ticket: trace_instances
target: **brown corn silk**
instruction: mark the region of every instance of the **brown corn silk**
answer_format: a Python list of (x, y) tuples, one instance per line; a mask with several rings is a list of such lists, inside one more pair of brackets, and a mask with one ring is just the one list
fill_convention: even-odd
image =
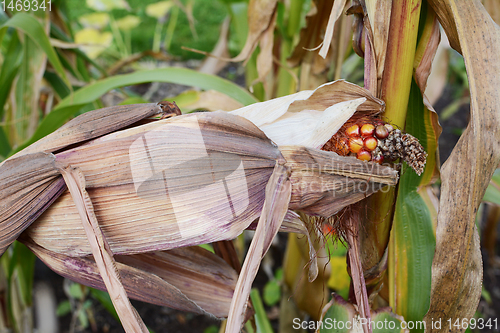
[[(146, 104), (97, 110), (78, 117), (57, 131), (0, 165), (0, 248), (2, 252), (26, 229), (20, 240), (57, 272), (85, 284), (104, 289), (103, 268), (98, 269), (90, 254), (107, 256), (110, 262), (103, 265), (114, 273), (124, 295), (150, 302), (195, 312), (207, 312), (222, 318), (229, 313), (232, 318), (229, 330), (236, 331), (241, 324), (251, 284), (259, 265), (275, 234), (281, 227), (289, 208), (327, 217), (387, 185), (394, 185), (397, 181), (397, 172), (391, 168), (309, 148), (291, 146), (278, 148), (256, 125), (241, 117), (221, 112), (191, 114), (152, 122), (118, 131), (143, 119), (166, 112), (159, 104)], [(235, 271), (211, 254), (185, 247), (234, 238), (260, 216), (257, 230), (264, 238), (254, 240), (235, 288)], [(77, 190), (84, 196), (75, 203), (60, 175), (65, 170), (73, 174), (65, 177), (69, 183), (74, 176)], [(81, 220), (87, 215), (102, 245), (92, 247)], [(304, 227), (288, 222), (288, 230), (299, 231)], [(121, 318), (133, 316), (133, 308), (121, 313)], [(200, 288), (188, 288), (194, 280)], [(233, 306), (227, 307), (234, 290)], [(200, 255), (198, 251), (208, 260), (200, 264)], [(205, 283), (208, 287), (205, 293), (199, 293)], [(214, 272), (206, 269), (214, 264)], [(165, 289), (158, 293), (158, 285)]]

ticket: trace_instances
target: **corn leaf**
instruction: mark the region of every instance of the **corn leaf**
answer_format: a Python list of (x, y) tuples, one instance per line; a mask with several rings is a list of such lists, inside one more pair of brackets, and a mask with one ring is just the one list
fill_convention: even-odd
[[(412, 79), (414, 59), (417, 42), (421, 3), (421, 0), (413, 0), (409, 1), (391, 1), (390, 29), (388, 33), (387, 50), (374, 50), (370, 53), (381, 54), (385, 52), (384, 70), (380, 88), (376, 95), (386, 102), (386, 109), (382, 116), (392, 124), (404, 129)], [(366, 280), (371, 280), (366, 287), (376, 289), (380, 284), (382, 275), (380, 271), (385, 266), (384, 262), (390, 233), (396, 195), (395, 188), (389, 191), (377, 193), (366, 200), (367, 214), (361, 216), (363, 227), (360, 232), (362, 265), (367, 270), (373, 270), (373, 276), (366, 276)], [(373, 58), (370, 63), (365, 66), (365, 81), (378, 86), (378, 70), (372, 66), (378, 64)], [(388, 4), (369, 4), (375, 0), (366, 1), (368, 9), (385, 8)], [(376, 34), (385, 34), (381, 26)], [(376, 90), (374, 85), (369, 91)], [(373, 28), (377, 22), (371, 22)]]
[(287, 205), (290, 200), (292, 190), (290, 181), (285, 167), (277, 163), (270, 178), (265, 190), (265, 198), (262, 210), (256, 230), (248, 251), (236, 286), (229, 313), (225, 333), (236, 332), (240, 330), (243, 324), (243, 320), (246, 310), (246, 306), (250, 293), (252, 283), (256, 275), (262, 259), (267, 252), (275, 236), (278, 231), (288, 209)]
[(2, 25), (0, 33), (2, 37), (8, 27), (12, 27), (20, 30), (27, 34), (31, 39), (34, 42), (42, 49), (47, 56), (48, 59), (58, 74), (65, 82), (68, 87), (71, 87), (63, 67), (55, 51), (51, 45), (48, 37), (39, 21), (32, 16), (22, 12), (15, 15)]
[(251, 0), (248, 6), (248, 34), (245, 45), (239, 55), (232, 59), (234, 61), (240, 61), (247, 60), (255, 49), (259, 41), (263, 36), (271, 24), (276, 8), (277, 1), (275, 0), (266, 1), (260, 0)]
[(273, 331), (263, 304), (258, 289), (252, 289), (250, 295), (255, 311), (255, 315), (257, 330), (257, 332), (266, 333), (273, 333)]
[(324, 307), (322, 317), (323, 326), (319, 330), (320, 333), (348, 333), (353, 331), (353, 324), (355, 319), (356, 312), (352, 304), (348, 303), (338, 295), (334, 294), (329, 303)]
[(18, 72), (18, 68), (19, 68), (22, 57), (20, 56), (22, 51), (21, 46), (17, 32), (13, 32), (5, 54), (1, 69), (0, 76), (0, 85), (2, 88), (0, 91), (0, 119), (4, 119), (5, 104), (9, 95), (11, 88), (12, 83)]
[[(426, 193), (426, 187), (431, 179), (428, 175), (433, 173), (436, 162), (435, 158), (427, 161), (426, 168), (423, 175), (419, 177), (411, 169), (403, 170), (400, 180), (391, 237), (391, 246), (389, 254), (389, 276), (390, 303), (395, 312), (407, 320), (416, 322), (422, 319), (427, 311), (430, 301), (431, 279), (431, 269), (435, 246), (434, 226), (436, 222), (436, 212), (434, 207), (429, 205), (422, 195)], [(428, 123), (431, 118), (431, 112), (424, 107), (420, 90), (414, 81), (410, 93), (406, 126), (406, 131), (415, 136), (431, 155), (436, 156), (437, 138), (433, 129)], [(412, 332), (423, 332), (423, 330), (412, 330)]]
[(432, 268), (432, 283), (430, 308), (425, 318), (429, 327), (431, 320), (454, 318), (471, 318), (475, 313), (481, 292), (482, 267), (478, 233), (475, 224), (477, 210), (492, 176), (500, 160), (500, 120), (498, 112), (500, 108), (500, 93), (497, 88), (500, 84), (498, 73), (500, 68), (500, 28), (493, 21), (479, 1), (433, 0), (429, 2), (437, 14), (440, 22), (443, 26), (453, 47), (461, 51), (464, 58), (468, 76), (471, 98), (471, 120), (447, 161), (443, 165), (441, 175), (442, 181), (436, 240), (436, 251)]

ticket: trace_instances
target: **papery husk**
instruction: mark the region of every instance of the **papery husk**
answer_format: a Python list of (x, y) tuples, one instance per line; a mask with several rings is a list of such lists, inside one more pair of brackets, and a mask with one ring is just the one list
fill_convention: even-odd
[[(130, 298), (158, 305), (196, 313), (210, 314), (220, 318), (227, 316), (237, 277), (237, 273), (219, 257), (200, 247), (188, 247), (166, 251), (146, 253), (126, 256), (115, 256), (119, 272), (126, 291)], [(50, 268), (57, 273), (76, 282), (102, 290), (107, 291), (101, 278), (93, 257), (71, 257), (49, 251), (37, 245), (30, 239), (26, 237), (21, 240), (32, 251)]]
[[(481, 295), (482, 262), (479, 238), (475, 222), (477, 211), (493, 174), (500, 160), (500, 120), (498, 111), (500, 107), (499, 76), (500, 63), (498, 55), (500, 51), (500, 28), (491, 18), (479, 1), (434, 0), (429, 3), (435, 11), (450, 41), (451, 46), (462, 53), (467, 71), (471, 98), (470, 122), (457, 143), (441, 170), (441, 190), (436, 237), (436, 250), (432, 266), (432, 281), (430, 307), (424, 319), (429, 324), (437, 319), (462, 318), (473, 318)], [(436, 332), (446, 331), (444, 327)]]
[(44, 153), (36, 153), (7, 160), (0, 168), (0, 224), (1, 228), (0, 237), (0, 256), (5, 252), (8, 247), (46, 208), (50, 206), (53, 202), (62, 192), (66, 190), (66, 186), (54, 165), (55, 159), (53, 155)]
[[(233, 114), (241, 116), (251, 121), (259, 127), (267, 125), (280, 120), (280, 117), (288, 117), (287, 112), (292, 113), (300, 112), (306, 110), (323, 111), (335, 104), (343, 102), (350, 101), (360, 98), (367, 98), (357, 109), (357, 111), (373, 115), (384, 111), (385, 105), (383, 101), (371, 95), (369, 91), (356, 85), (343, 80), (337, 80), (337, 81), (326, 83), (313, 90), (307, 90), (301, 91), (295, 94), (285, 96), (264, 102), (257, 103), (229, 112)], [(332, 131), (332, 136), (335, 132), (336, 131)]]
[(74, 144), (80, 143), (91, 139), (131, 125), (149, 117), (168, 113), (172, 110), (167, 106), (154, 103), (149, 104), (131, 105), (105, 108), (86, 113), (72, 120), (56, 131), (24, 149), (0, 164), (0, 256), (14, 240), (60, 196), (67, 187), (55, 166), (53, 155), (47, 154)]
[(279, 147), (282, 153), (290, 167), (294, 170), (291, 175), (292, 187), (292, 196), (290, 201), (289, 208), (299, 210), (310, 215), (329, 217), (336, 213), (341, 209), (366, 197), (388, 185), (395, 185), (398, 180), (398, 172), (394, 169), (374, 163), (368, 163), (358, 160), (353, 157), (343, 157), (331, 152), (327, 152), (303, 147)]
[(146, 118), (162, 114), (170, 111), (159, 103), (140, 104), (108, 107), (85, 113), (73, 119), (61, 127), (56, 131), (48, 135), (12, 156), (15, 157), (31, 153), (44, 152), (51, 153), (74, 144), (81, 143), (94, 138), (125, 128)]
[[(130, 272), (121, 265), (127, 264), (145, 272), (153, 270), (152, 257), (134, 254), (159, 251), (235, 238), (260, 215), (255, 237), (242, 270), (230, 310), (229, 330), (239, 330), (245, 312), (249, 291), (262, 257), (267, 251), (289, 208), (320, 216), (330, 215), (346, 205), (359, 200), (386, 185), (394, 185), (397, 181), (397, 171), (391, 168), (360, 161), (353, 157), (338, 157), (334, 152), (323, 152), (313, 148), (276, 146), (256, 125), (242, 117), (222, 112), (192, 114), (151, 122), (89, 140), (107, 132), (100, 127), (111, 120), (103, 110), (99, 110), (77, 118), (35, 146), (49, 153), (30, 153), (35, 149), (29, 147), (18, 157), (11, 158), (0, 167), (0, 176), (8, 180), (0, 185), (0, 193), (9, 203), (15, 198), (17, 205), (0, 206), (6, 217), (0, 225), (3, 230), (14, 224), (18, 228), (2, 243), (7, 245), (38, 216), (37, 221), (27, 229), (23, 237), (61, 261), (53, 264), (56, 270), (66, 258), (81, 259), (83, 268), (95, 262), (87, 256), (91, 253), (128, 331), (144, 331), (145, 327), (126, 297), (127, 282), (122, 285), (122, 272)], [(384, 105), (369, 95), (367, 107), (364, 102), (366, 113), (378, 112)], [(157, 104), (141, 109), (140, 115), (154, 115), (165, 112)], [(290, 100), (285, 110), (293, 113), (309, 104), (299, 99), (296, 105)], [(194, 306), (176, 292), (170, 302), (189, 308)], [(61, 180), (61, 172), (71, 191), (59, 196), (66, 186)], [(328, 89), (317, 89), (318, 98), (328, 96)], [(352, 87), (351, 92), (368, 95), (364, 89)], [(78, 118), (90, 121), (96, 129), (79, 122)], [(318, 100), (310, 108), (321, 108), (325, 102)], [(369, 184), (373, 189), (361, 190), (360, 183)], [(38, 185), (48, 182), (56, 182), (47, 189)], [(89, 277), (79, 277), (89, 283), (97, 283)], [(131, 280), (141, 272), (134, 271), (129, 274)], [(99, 114), (107, 121), (99, 125)], [(301, 183), (312, 184), (309, 188), (300, 187)], [(294, 226), (305, 233), (306, 227)], [(338, 82), (331, 87), (346, 86)], [(219, 309), (216, 316), (226, 314)], [(136, 124), (140, 116), (128, 125)], [(15, 183), (21, 177), (27, 181)], [(31, 197), (32, 207), (26, 200)]]
[[(81, 169), (86, 179), (86, 186), (94, 206), (97, 218), (114, 254), (127, 254), (163, 250), (235, 238), (255, 219), (260, 215), (264, 198), (264, 190), (277, 160), (282, 158), (278, 148), (255, 126), (247, 120), (221, 112), (186, 115), (156, 122), (105, 136), (78, 147), (56, 154), (56, 162)], [(91, 253), (75, 204), (66, 192), (41, 216), (28, 232), (38, 244), (52, 251), (72, 256), (84, 256)], [(229, 191), (231, 202), (225, 188)]]
[[(234, 238), (250, 225), (252, 221), (260, 215), (264, 198), (264, 190), (277, 160), (283, 159), (279, 150), (260, 130), (244, 119), (220, 112), (193, 114), (153, 123), (121, 132), (117, 132), (75, 148), (56, 154), (58, 163), (71, 165), (81, 169), (85, 176), (87, 189), (94, 205), (97, 218), (114, 254), (128, 254), (161, 250)], [(313, 182), (326, 177), (323, 182), (327, 187), (305, 193), (295, 191), (290, 208), (303, 209), (307, 213), (325, 216), (380, 189), (379, 184), (396, 184), (398, 171), (372, 163), (366, 163), (351, 157), (339, 157), (335, 154), (309, 149), (284, 147), (282, 151), (286, 154), (292, 168), (301, 163), (300, 169), (292, 174), (292, 178), (308, 182)], [(28, 231), (29, 236), (42, 246), (52, 251), (73, 256), (84, 256), (91, 253), (73, 200), (66, 192), (46, 211)], [(194, 190), (205, 184), (212, 172), (220, 175), (231, 175), (231, 181), (242, 186), (231, 193), (232, 202), (241, 202), (249, 205), (235, 218), (228, 207), (225, 191), (219, 198), (210, 187), (184, 195), (189, 191), (188, 186)], [(129, 148), (137, 140), (142, 138), (145, 133), (157, 133), (147, 139), (149, 150), (154, 158), (153, 167), (165, 168), (161, 173), (152, 174), (147, 155), (138, 153), (130, 157)], [(182, 219), (165, 196), (165, 188), (162, 177), (176, 181), (169, 186), (169, 195), (181, 188), (182, 201), (175, 203), (181, 214), (187, 209), (190, 215)], [(342, 191), (329, 196), (324, 194), (331, 190), (336, 190), (347, 181), (357, 178), (363, 181), (369, 180), (375, 186), (366, 193), (346, 186)], [(197, 156), (206, 156), (209, 149), (214, 162), (211, 170), (204, 159), (191, 159)], [(197, 218), (207, 214), (220, 214), (217, 219)], [(200, 146), (198, 134), (202, 133), (205, 146)], [(170, 149), (157, 149), (165, 144), (169, 139)], [(138, 180), (135, 184), (131, 167)], [(184, 163), (173, 163), (168, 161), (187, 161)], [(175, 141), (167, 138), (175, 134)], [(195, 129), (198, 123), (202, 132)], [(243, 172), (237, 171), (240, 165)]]
[(290, 200), (292, 189), (287, 169), (283, 164), (277, 163), (265, 190), (265, 201), (263, 207), (255, 233), (251, 243), (237, 283), (228, 318), (225, 331), (226, 333), (239, 332), (241, 329), (246, 310), (246, 305), (250, 292), (253, 281), (256, 275), (262, 259), (267, 252), (272, 242), (280, 227), (288, 209), (287, 204)]
[(132, 305), (124, 288), (121, 279), (113, 253), (96, 217), (92, 201), (86, 189), (86, 182), (85, 177), (80, 169), (70, 166), (60, 166), (56, 161), (56, 166), (62, 175), (70, 193), (79, 215), (95, 262), (105, 286), (110, 295), (111, 300), (123, 327), (126, 332), (139, 332), (148, 333), (148, 329), (140, 316)]

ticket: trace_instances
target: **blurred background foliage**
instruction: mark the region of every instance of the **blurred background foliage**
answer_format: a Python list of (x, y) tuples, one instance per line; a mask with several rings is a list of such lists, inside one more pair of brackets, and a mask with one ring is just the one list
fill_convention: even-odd
[[(352, 16), (342, 16), (334, 35), (335, 52), (330, 52), (326, 60), (322, 60), (314, 53), (303, 50), (318, 47), (322, 37), (317, 33), (327, 21), (332, 1), (292, 0), (278, 2), (271, 34), (275, 45), (264, 55), (267, 46), (261, 42), (245, 59), (244, 65), (226, 61), (244, 51), (249, 33), (248, 2), (235, 0), (208, 1), (204, 0), (51, 0), (51, 11), (8, 10), (0, 13), (0, 88), (0, 161), (54, 130), (75, 115), (108, 105), (140, 103), (150, 101), (175, 100), (184, 112), (195, 110), (230, 110), (255, 102), (314, 88), (325, 82), (341, 78), (363, 86), (364, 61), (351, 49)], [(281, 235), (275, 247), (264, 260), (260, 277), (251, 297), (256, 313), (256, 321), (260, 332), (287, 331), (282, 327), (295, 316), (305, 318), (318, 316), (312, 309), (308, 314), (306, 307), (324, 306), (329, 299), (331, 289), (348, 300), (350, 282), (345, 256), (346, 246), (329, 238), (319, 242), (320, 254), (324, 260), (322, 277), (309, 286), (303, 268), (309, 260), (306, 240), (294, 235)], [(468, 83), (463, 58), (449, 47), (445, 37), (435, 60), (436, 76), (429, 80), (430, 99), (438, 111), (444, 130), (441, 140), (441, 161), (445, 160), (467, 123), (467, 108), (469, 101)], [(0, 331), (31, 332), (36, 325), (41, 333), (44, 323), (33, 320), (33, 289), (35, 258), (21, 243), (16, 243), (0, 260)], [(92, 308), (108, 309), (110, 318), (117, 317), (106, 293), (67, 281), (60, 288), (65, 291), (52, 315), (71, 317), (68, 327), (52, 326), (63, 331), (98, 331), (102, 329)], [(500, 182), (497, 171), (485, 198), (489, 206), (481, 211), (486, 216), (484, 244), (492, 263), (498, 264), (495, 233), (500, 215)], [(492, 299), (487, 283), (483, 290), (482, 308), (477, 316), (492, 316)], [(220, 324), (210, 322), (201, 324), (204, 332), (218, 332)], [(245, 250), (245, 236), (234, 241), (241, 258)], [(189, 316), (168, 312), (168, 316), (185, 323)], [(324, 14), (311, 19), (314, 10)], [(149, 316), (166, 316), (159, 311)], [(335, 233), (331, 230), (323, 230), (327, 236)], [(215, 54), (215, 58), (206, 57), (206, 53)], [(254, 331), (252, 325), (247, 325), (247, 331)], [(290, 295), (298, 301), (290, 302)]]

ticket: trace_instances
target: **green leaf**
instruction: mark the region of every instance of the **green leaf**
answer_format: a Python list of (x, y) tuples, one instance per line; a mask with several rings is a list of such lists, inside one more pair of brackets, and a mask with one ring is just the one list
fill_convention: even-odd
[(72, 283), (70, 286), (69, 291), (70, 296), (75, 299), (82, 299), (83, 295), (84, 295), (82, 291), (82, 287), (80, 284), (76, 283)]
[(273, 333), (272, 328), (266, 313), (258, 290), (256, 289), (252, 289), (250, 295), (254, 307), (255, 313), (255, 319), (257, 328), (257, 332), (262, 333)]
[(143, 98), (139, 96), (135, 96), (127, 98), (118, 104), (119, 105), (126, 105), (135, 104), (148, 103), (148, 101)]
[[(431, 159), (428, 163), (424, 174), (420, 177), (408, 167), (403, 170), (400, 180), (391, 237), (391, 248), (389, 254), (389, 273), (390, 305), (396, 305), (395, 312), (409, 321), (420, 322), (429, 308), (431, 285), (431, 270), (435, 247), (435, 241), (434, 222), (436, 218), (435, 210), (429, 203), (425, 186), (430, 179), (426, 174), (433, 173), (435, 160)], [(434, 144), (430, 137), (429, 128), (426, 124), (430, 112), (423, 105), (421, 92), (413, 80), (411, 87), (406, 124), (406, 131), (417, 137), (426, 150)], [(410, 332), (424, 332), (417, 329)]]
[(263, 294), (263, 298), (266, 305), (271, 306), (277, 304), (281, 297), (281, 290), (279, 282), (275, 279), (273, 279), (266, 283), (264, 287)]
[(71, 312), (71, 305), (68, 299), (65, 301), (61, 302), (58, 306), (56, 310), (56, 315), (59, 316), (63, 316)]
[(491, 180), (489, 185), (486, 190), (485, 194), (482, 200), (493, 204), (500, 205), (500, 169), (497, 169), (494, 174)]
[(4, 54), (4, 58), (1, 69), (0, 76), (0, 87), (3, 87), (0, 90), (0, 119), (3, 119), (4, 110), (4, 106), (10, 92), (12, 83), (18, 72), (18, 70), (21, 60), (21, 52), (22, 50), (17, 33), (13, 31), (7, 50)]
[(9, 273), (9, 279), (16, 275), (16, 278), (12, 282), (17, 283), (25, 306), (30, 306), (32, 303), (32, 296), (34, 276), (35, 256), (27, 247), (16, 240), (13, 245), (13, 254), (11, 262), (14, 265), (10, 266), (13, 268)]
[(0, 36), (3, 36), (8, 27), (12, 27), (18, 29), (27, 35), (45, 52), (50, 62), (58, 74), (64, 81), (69, 88), (70, 84), (63, 67), (54, 49), (51, 45), (48, 37), (39, 21), (32, 16), (22, 12), (15, 15), (2, 25), (0, 29)]
[(217, 333), (219, 332), (219, 328), (217, 326), (213, 325), (210, 326), (205, 329), (204, 329), (203, 333)]
[(332, 300), (325, 306), (328, 307), (324, 317), (322, 319), (323, 324), (319, 331), (321, 333), (347, 333), (351, 331), (352, 326), (354, 322), (354, 316), (355, 312), (353, 306), (345, 301), (339, 296), (334, 294)]
[(6, 158), (10, 152), (11, 151), (11, 147), (7, 137), (2, 127), (0, 127), (0, 161)]
[(62, 79), (55, 73), (49, 71), (45, 71), (44, 76), (44, 78), (50, 85), (54, 90), (58, 96), (60, 98), (64, 98), (68, 96), (71, 92)]
[(406, 330), (402, 327), (413, 327), (413, 325), (417, 326), (419, 325), (423, 325), (423, 322), (421, 321), (413, 323), (406, 322), (403, 324), (402, 318), (398, 318), (392, 313), (388, 311), (382, 311), (384, 312), (377, 313), (372, 319), (371, 327), (373, 328), (373, 333), (402, 333)]
[(88, 288), (90, 289), (90, 294), (101, 303), (101, 304), (118, 322), (120, 321), (112, 302), (108, 293), (103, 291), (92, 288)]
[(149, 82), (166, 82), (186, 85), (198, 87), (204, 89), (213, 89), (223, 93), (246, 105), (258, 102), (255, 98), (244, 89), (229, 81), (216, 76), (202, 73), (192, 70), (184, 68), (175, 68), (172, 67), (159, 69), (138, 71), (130, 74), (119, 75), (107, 78), (97, 81), (82, 88), (63, 99), (41, 122), (33, 136), (21, 146), (16, 149), (16, 152), (24, 148), (52, 132), (61, 126), (70, 118), (84, 106), (96, 100), (109, 91), (120, 87)]
[(78, 317), (80, 324), (82, 327), (83, 328), (87, 328), (89, 324), (89, 322), (88, 317), (86, 312), (82, 307), (78, 312)]

